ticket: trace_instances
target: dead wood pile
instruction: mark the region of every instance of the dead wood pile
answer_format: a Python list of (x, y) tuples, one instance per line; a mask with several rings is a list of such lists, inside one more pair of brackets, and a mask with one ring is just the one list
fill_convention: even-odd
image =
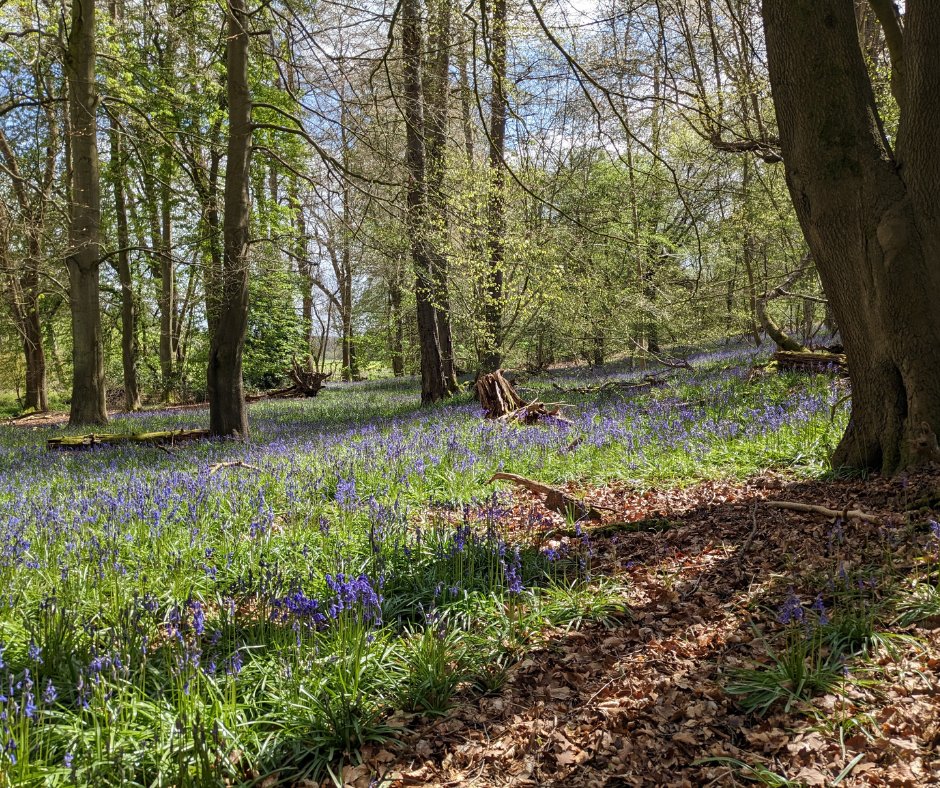
[(246, 397), (246, 400), (251, 402), (264, 399), (281, 398), (313, 398), (325, 387), (325, 381), (332, 376), (332, 372), (326, 373), (314, 369), (311, 364), (303, 367), (294, 360), (291, 368), (288, 372), (289, 377), (293, 381), (291, 385), (285, 388), (266, 392), (262, 394)]
[(529, 425), (534, 424), (544, 417), (551, 417), (557, 420), (569, 421), (560, 413), (560, 403), (544, 403), (536, 399), (528, 403), (520, 396), (513, 385), (505, 376), (502, 369), (491, 373), (480, 375), (475, 384), (475, 396), (482, 406), (486, 418), (508, 422), (513, 421)]

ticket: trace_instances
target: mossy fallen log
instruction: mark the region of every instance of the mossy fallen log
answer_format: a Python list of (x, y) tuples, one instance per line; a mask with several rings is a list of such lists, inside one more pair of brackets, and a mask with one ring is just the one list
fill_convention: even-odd
[(807, 352), (778, 351), (771, 357), (778, 371), (819, 372), (835, 369), (842, 374), (847, 374), (848, 367), (845, 354), (824, 352)]
[(53, 437), (47, 440), (47, 450), (65, 450), (89, 448), (97, 445), (140, 444), (156, 445), (164, 447), (187, 441), (206, 438), (210, 435), (208, 429), (191, 429), (187, 430), (156, 431), (131, 434), (92, 434)]

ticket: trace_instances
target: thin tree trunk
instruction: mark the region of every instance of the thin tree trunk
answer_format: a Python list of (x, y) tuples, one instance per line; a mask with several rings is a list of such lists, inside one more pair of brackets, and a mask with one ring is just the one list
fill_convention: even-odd
[(70, 425), (107, 423), (106, 389), (99, 295), (100, 237), (100, 193), (96, 117), (98, 98), (95, 83), (95, 0), (72, 0), (70, 26), (65, 59), (70, 125), (71, 177), (69, 249), (66, 260), (69, 275), (73, 344), (73, 377), (70, 414)]
[(174, 262), (172, 256), (171, 167), (168, 162), (168, 154), (164, 152), (165, 159), (160, 169), (160, 234), (159, 257), (161, 288), (159, 301), (160, 321), (159, 355), (161, 371), (162, 398), (165, 402), (171, 399), (174, 383), (174, 369), (177, 299)]
[(431, 253), (435, 316), (440, 344), (445, 388), (448, 394), (455, 392), (458, 386), (455, 370), (448, 281), (449, 265), (447, 251), (448, 237), (448, 221), (445, 189), (446, 157), (450, 85), (449, 81), (451, 38), (451, 0), (438, 0), (437, 12), (430, 42), (434, 57), (424, 86), (426, 99), (425, 131), (430, 229), (433, 239)]
[[(43, 255), (43, 237), (47, 207), (51, 198), (57, 154), (55, 120), (53, 112), (47, 109), (46, 116), (49, 126), (49, 137), (41, 191), (38, 195), (27, 189), (15, 151), (0, 129), (0, 153), (11, 176), (13, 191), (17, 202), (26, 239), (26, 254), (17, 272), (5, 253), (2, 269), (7, 282), (12, 318), (23, 342), (25, 365), (25, 387), (24, 408), (38, 411), (47, 411), (47, 389), (45, 356), (42, 341), (42, 331), (40, 313), (40, 267)], [(4, 215), (5, 228), (9, 226), (9, 217)]]
[(242, 363), (248, 312), (249, 180), (252, 129), (251, 124), (251, 98), (248, 85), (248, 16), (244, 0), (229, 0), (227, 7), (227, 99), (229, 118), (229, 136), (227, 149), (223, 225), (223, 255), (218, 310), (214, 320), (214, 330), (210, 339), (210, 354), (207, 375), (210, 412), (210, 432), (214, 435), (248, 437), (248, 423), (242, 376)]
[(400, 273), (397, 269), (389, 282), (389, 294), (391, 333), (391, 358), (394, 377), (402, 377), (404, 373), (404, 320), (402, 312), (402, 288)]
[(294, 254), (296, 260), (301, 289), (302, 310), (301, 315), (305, 345), (308, 355), (312, 357), (314, 345), (313, 312), (313, 289), (314, 285), (311, 270), (311, 265), (308, 255), (307, 230), (305, 217), (299, 195), (298, 185), (295, 178), (291, 183), (290, 199), (293, 211), (297, 239)]
[(491, 27), (491, 46), (492, 82), (489, 139), (489, 159), (490, 179), (487, 212), (487, 229), (488, 271), (485, 289), (484, 314), (487, 347), (483, 359), (483, 371), (492, 371), (498, 369), (502, 362), (503, 328), (502, 322), (505, 252), (505, 189), (503, 164), (507, 110), (505, 91), (506, 67), (506, 0), (494, 0)]
[(116, 222), (116, 237), (118, 248), (115, 265), (121, 288), (121, 336), (123, 379), (125, 398), (125, 410), (129, 412), (141, 410), (141, 402), (137, 371), (137, 325), (136, 304), (129, 249), (130, 243), (125, 188), (125, 175), (126, 159), (117, 118), (110, 113), (109, 139), (110, 143), (110, 165)]
[(591, 362), (593, 366), (599, 366), (603, 365), (605, 356), (605, 341), (603, 333), (598, 330), (592, 338), (591, 353)]

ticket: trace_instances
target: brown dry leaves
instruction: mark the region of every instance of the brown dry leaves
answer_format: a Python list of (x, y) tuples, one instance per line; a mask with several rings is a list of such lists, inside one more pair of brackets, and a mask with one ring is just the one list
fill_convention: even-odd
[[(925, 474), (908, 480), (792, 484), (773, 474), (742, 484), (708, 482), (689, 489), (640, 493), (622, 486), (588, 491), (590, 500), (616, 509), (609, 519), (630, 521), (661, 515), (677, 524), (662, 533), (620, 533), (595, 542), (594, 571), (626, 578), (633, 618), (612, 629), (589, 625), (581, 631), (549, 631), (540, 646), (513, 667), (507, 684), (497, 696), (463, 698), (449, 717), (435, 721), (412, 720), (403, 730), (399, 748), (377, 748), (363, 752), (363, 764), (343, 773), (348, 785), (433, 786), (676, 786), (727, 785), (745, 782), (724, 763), (695, 764), (702, 758), (723, 757), (765, 767), (806, 786), (829, 785), (858, 755), (862, 756), (839, 785), (901, 787), (940, 785), (940, 697), (936, 691), (940, 661), (940, 629), (917, 629), (925, 649), (908, 648), (899, 662), (883, 659), (872, 667), (880, 681), (875, 686), (817, 698), (800, 713), (773, 712), (765, 719), (744, 715), (723, 689), (724, 670), (766, 659), (765, 647), (754, 633), (774, 631), (774, 609), (790, 587), (816, 581), (839, 562), (848, 567), (883, 562), (887, 554), (896, 566), (912, 565), (927, 541), (905, 525), (881, 527), (856, 521), (845, 525), (842, 544), (832, 545), (832, 524), (820, 516), (760, 508), (763, 498), (787, 498), (841, 509), (851, 505), (889, 517), (940, 486), (937, 475)], [(511, 523), (520, 539), (537, 541), (552, 524), (531, 525), (534, 499), (518, 493)], [(863, 724), (846, 728), (841, 744), (835, 722), (855, 717)]]

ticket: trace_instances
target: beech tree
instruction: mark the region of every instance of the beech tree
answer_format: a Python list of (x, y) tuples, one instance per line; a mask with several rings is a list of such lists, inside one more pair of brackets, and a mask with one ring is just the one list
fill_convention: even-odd
[(487, 327), (488, 346), (482, 362), (485, 370), (493, 371), (502, 363), (504, 327), (502, 323), (506, 227), (504, 162), (507, 112), (506, 81), (507, 42), (506, 37), (507, 12), (505, 0), (494, 0), (491, 24), (491, 56), (492, 87), (489, 128), (489, 167), (491, 175), (490, 189), (487, 210), (487, 247), (489, 267), (485, 290), (486, 294), (484, 316)]
[(208, 283), (213, 295), (209, 303), (212, 314), (209, 360), (207, 374), (211, 434), (248, 436), (247, 409), (243, 391), (242, 364), (248, 315), (249, 178), (252, 133), (251, 112), (252, 105), (248, 80), (249, 45), (248, 14), (244, 0), (230, 0), (227, 6), (227, 96), (229, 131), (226, 163), (223, 222), (223, 258), (218, 280)]
[(69, 248), (66, 260), (69, 276), (73, 345), (73, 377), (70, 413), (70, 425), (107, 423), (106, 390), (99, 291), (100, 247), (100, 192), (96, 111), (99, 101), (95, 78), (95, 0), (72, 0), (70, 26), (64, 59), (68, 86), (68, 108), (71, 160)]
[(405, 156), (408, 173), (407, 190), (407, 224), (416, 279), (417, 320), (421, 359), (421, 402), (430, 403), (441, 399), (449, 394), (435, 303), (435, 265), (432, 233), (429, 232), (429, 213), (425, 114), (422, 60), (423, 44), (422, 26), (418, 0), (403, 0), (401, 8), (401, 42), (403, 58), (403, 108), (406, 124), (406, 145)]
[(940, 139), (940, 57), (940, 4), (932, 0), (908, 0), (903, 17), (888, 0), (869, 0), (884, 29), (891, 56), (893, 90), (901, 114), (897, 139), (888, 138), (862, 51), (853, 0), (763, 0), (763, 14), (770, 76), (789, 190), (848, 353), (852, 387), (852, 409), (849, 425), (834, 455), (834, 464), (893, 471), (940, 458), (936, 436), (940, 426), (940, 325), (933, 312), (940, 296)]

